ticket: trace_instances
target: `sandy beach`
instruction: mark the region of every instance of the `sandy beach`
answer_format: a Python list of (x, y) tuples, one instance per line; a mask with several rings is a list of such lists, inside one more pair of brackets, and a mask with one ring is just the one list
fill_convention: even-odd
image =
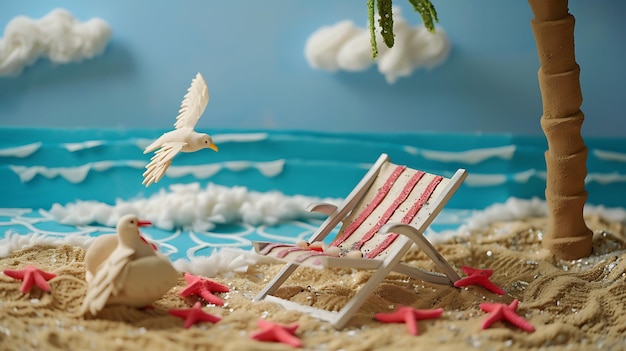
[[(180, 297), (178, 293), (186, 285), (181, 272), (178, 286), (171, 290), (150, 309), (139, 310), (121, 306), (108, 307), (96, 316), (76, 316), (86, 289), (83, 260), (85, 249), (69, 246), (38, 246), (17, 251), (0, 260), (0, 269), (17, 269), (31, 263), (58, 276), (50, 280), (51, 292), (47, 293), (35, 288), (25, 295), (19, 291), (21, 282), (0, 274), (0, 349), (10, 350), (286, 350), (294, 347), (278, 343), (254, 341), (250, 338), (260, 318), (284, 324), (297, 323), (296, 336), (300, 338), (305, 350), (367, 350), (428, 349), (525, 350), (529, 349), (562, 350), (589, 349), (622, 350), (626, 332), (626, 235), (622, 223), (607, 221), (596, 215), (586, 217), (589, 227), (594, 230), (594, 251), (591, 257), (575, 261), (560, 261), (549, 256), (541, 248), (540, 239), (546, 223), (545, 217), (494, 223), (467, 236), (454, 238), (436, 246), (462, 276), (461, 265), (494, 270), (491, 280), (504, 289), (507, 293), (501, 297), (479, 286), (460, 288), (427, 284), (396, 273), (389, 275), (344, 329), (337, 330), (327, 323), (298, 312), (289, 311), (269, 302), (252, 302), (252, 298), (282, 266), (282, 264), (257, 264), (244, 273), (227, 273), (210, 278), (228, 286), (231, 292), (218, 294), (224, 301), (224, 306), (204, 305), (203, 311), (223, 318), (217, 323), (203, 323), (184, 329), (182, 319), (167, 314), (170, 309), (191, 307), (197, 299)], [(330, 310), (339, 309), (372, 272), (342, 269), (321, 271), (300, 268), (276, 295), (281, 297)], [(373, 319), (375, 313), (392, 311), (402, 304), (419, 309), (444, 308), (441, 318), (418, 322), (419, 336), (410, 335), (404, 324), (386, 324)], [(511, 303), (515, 298), (520, 301), (517, 312), (535, 327), (536, 332), (528, 333), (506, 323), (497, 322), (484, 331), (480, 326), (488, 314), (480, 310), (479, 304), (485, 302)], [(403, 261), (431, 270), (433, 266), (422, 252), (412, 250)]]

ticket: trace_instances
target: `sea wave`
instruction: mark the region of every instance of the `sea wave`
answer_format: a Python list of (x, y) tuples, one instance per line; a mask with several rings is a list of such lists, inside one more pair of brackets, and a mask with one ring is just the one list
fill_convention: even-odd
[(585, 183), (589, 184), (594, 182), (600, 184), (605, 185), (617, 183), (622, 183), (626, 182), (626, 175), (622, 174), (618, 172), (613, 172), (609, 173), (589, 173), (585, 179)]
[(516, 150), (516, 145), (507, 145), (507, 146), (488, 148), (474, 149), (462, 151), (457, 151), (453, 152), (449, 151), (427, 150), (421, 150), (420, 152), (425, 159), (443, 162), (456, 162), (474, 165), (491, 158), (499, 158), (505, 160), (512, 160)]
[(42, 144), (41, 142), (37, 142), (28, 144), (14, 147), (4, 148), (0, 149), (0, 157), (8, 157), (25, 158), (30, 156), (36, 152), (41, 148)]
[(70, 152), (76, 152), (81, 150), (90, 149), (103, 145), (107, 142), (103, 140), (88, 140), (90, 141), (86, 141), (77, 143), (68, 143), (62, 144), (63, 147)]
[(598, 149), (593, 149), (591, 152), (594, 156), (601, 160), (606, 161), (618, 162), (622, 163), (626, 163), (626, 153), (620, 152), (610, 151)]
[[(77, 166), (69, 167), (58, 167), (10, 165), (9, 167), (20, 179), (24, 183), (31, 181), (38, 175), (51, 179), (60, 177), (71, 183), (76, 184), (83, 182), (91, 171), (101, 172), (108, 171), (114, 168), (124, 168), (128, 167), (138, 169), (143, 168), (147, 162), (140, 160), (124, 160), (120, 161), (106, 160), (104, 161), (91, 162)], [(225, 169), (234, 172), (240, 172), (249, 169), (257, 169), (264, 177), (274, 177), (282, 172), (285, 164), (285, 160), (280, 159), (278, 160), (264, 162), (242, 161), (231, 161), (201, 165), (195, 165), (173, 166), (169, 167), (165, 174), (172, 178), (178, 178), (188, 175), (192, 175), (198, 179), (206, 179)]]

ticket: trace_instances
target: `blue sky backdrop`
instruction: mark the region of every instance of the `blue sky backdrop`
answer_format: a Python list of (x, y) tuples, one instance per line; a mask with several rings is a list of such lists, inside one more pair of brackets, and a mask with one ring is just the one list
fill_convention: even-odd
[[(209, 86), (211, 99), (198, 129), (299, 129), (329, 131), (429, 131), (540, 134), (541, 102), (536, 73), (539, 65), (530, 23), (532, 13), (526, 0), (477, 0), (455, 1), (433, 0), (452, 45), (451, 55), (443, 65), (432, 70), (420, 70), (390, 86), (375, 67), (360, 73), (330, 73), (309, 68), (303, 54), (306, 38), (320, 27), (349, 18), (362, 27), (368, 22), (364, 0), (341, 0), (295, 1), (291, 0), (167, 1), (135, 0), (84, 1), (8, 0), (0, 5), (0, 29), (18, 14), (39, 19), (56, 7), (67, 9), (80, 21), (99, 16), (111, 26), (113, 34), (105, 53), (100, 57), (74, 64), (56, 65), (42, 59), (16, 77), (0, 77), (0, 124), (16, 126), (127, 128), (167, 128), (173, 125), (182, 98), (196, 72), (202, 72)], [(584, 135), (626, 136), (625, 89), (626, 71), (624, 67), (626, 24), (623, 20), (626, 4), (623, 0), (588, 1), (572, 0), (569, 8), (576, 17), (576, 54), (580, 65), (584, 100), (582, 109), (585, 114)], [(419, 16), (413, 13), (406, 0), (395, 0), (412, 26), (422, 23)]]

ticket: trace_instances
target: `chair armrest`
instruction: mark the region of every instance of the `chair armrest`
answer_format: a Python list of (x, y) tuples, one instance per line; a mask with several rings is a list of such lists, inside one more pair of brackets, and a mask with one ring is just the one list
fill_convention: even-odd
[(438, 267), (446, 274), (453, 283), (461, 278), (454, 269), (436, 249), (424, 236), (423, 233), (411, 225), (399, 223), (388, 223), (381, 228), (380, 233), (386, 234), (387, 233), (395, 233), (406, 236), (418, 246), (435, 264)]
[(328, 215), (329, 216), (333, 214), (337, 211), (337, 206), (329, 203), (319, 202), (315, 202), (310, 204), (309, 204), (306, 209), (307, 211), (312, 212), (316, 212)]

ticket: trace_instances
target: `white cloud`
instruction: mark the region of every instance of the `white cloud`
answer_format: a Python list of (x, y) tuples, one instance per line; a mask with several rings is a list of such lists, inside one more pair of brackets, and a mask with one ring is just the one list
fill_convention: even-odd
[[(431, 33), (422, 25), (412, 28), (402, 16), (399, 8), (394, 7), (394, 23), (395, 43), (391, 50), (385, 46), (378, 30), (377, 39), (379, 55), (376, 60), (379, 72), (383, 74), (389, 84), (393, 84), (399, 77), (410, 76), (417, 68), (425, 68), (430, 69), (443, 63), (448, 56), (450, 49), (450, 44), (445, 32), (441, 27), (437, 27), (435, 33)], [(371, 56), (370, 34), (368, 29), (357, 27), (351, 20), (344, 20), (333, 25), (321, 27), (309, 36), (305, 45), (305, 56), (308, 62), (312, 67), (333, 72), (338, 70), (355, 71), (367, 70), (373, 63)]]
[(19, 75), (26, 66), (33, 64), (39, 57), (46, 57), (52, 62), (61, 64), (79, 61), (97, 56), (103, 52), (111, 36), (111, 27), (103, 20), (96, 17), (84, 22), (79, 22), (71, 13), (63, 9), (55, 9), (40, 19), (34, 19), (24, 16), (18, 16), (12, 19), (5, 28), (4, 35), (0, 40), (0, 76)]

